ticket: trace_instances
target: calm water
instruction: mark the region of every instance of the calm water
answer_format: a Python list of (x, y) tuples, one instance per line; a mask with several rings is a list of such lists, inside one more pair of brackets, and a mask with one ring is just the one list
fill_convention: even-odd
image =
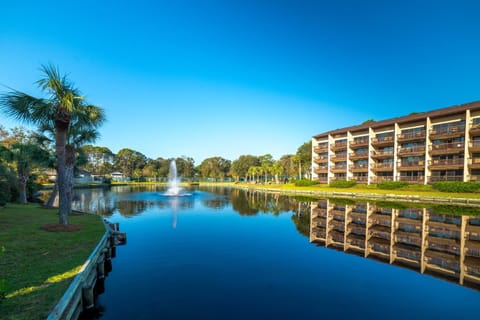
[[(377, 319), (472, 319), (478, 317), (480, 293), (468, 280), (476, 276), (480, 281), (480, 260), (475, 254), (477, 218), (458, 218), (416, 208), (381, 209), (382, 204), (359, 204), (330, 200), (301, 202), (292, 198), (226, 189), (195, 190), (191, 197), (171, 198), (163, 197), (160, 189), (133, 189), (129, 187), (118, 187), (111, 190), (79, 190), (75, 206), (84, 211), (99, 211), (112, 222), (119, 222), (121, 231), (127, 232), (128, 244), (118, 248), (112, 271), (106, 279), (105, 291), (98, 299), (98, 317), (102, 319)], [(388, 220), (395, 231), (389, 241)], [(461, 255), (467, 244), (470, 256)], [(461, 240), (467, 230), (469, 241)], [(428, 237), (419, 226), (429, 230)], [(423, 244), (415, 244), (419, 236)], [(388, 250), (397, 252), (393, 258)]]

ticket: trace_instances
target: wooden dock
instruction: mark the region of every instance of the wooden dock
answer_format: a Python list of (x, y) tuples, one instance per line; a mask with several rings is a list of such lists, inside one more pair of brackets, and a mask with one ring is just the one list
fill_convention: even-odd
[(95, 286), (103, 286), (104, 279), (112, 267), (111, 259), (115, 257), (117, 245), (122, 245), (126, 243), (126, 234), (119, 231), (119, 223), (113, 224), (103, 220), (106, 229), (105, 233), (91, 254), (83, 265), (80, 271), (74, 279), (62, 297), (47, 318), (49, 320), (60, 320), (58, 319), (74, 320), (78, 319), (81, 313), (92, 309), (95, 304)]

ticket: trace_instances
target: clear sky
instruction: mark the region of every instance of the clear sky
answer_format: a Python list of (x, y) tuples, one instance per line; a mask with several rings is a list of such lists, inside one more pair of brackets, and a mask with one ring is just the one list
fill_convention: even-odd
[[(232, 160), (243, 154), (261, 155), (270, 152), (276, 159), (285, 154), (292, 153), (315, 134), (360, 123), (368, 119), (379, 120), (480, 100), (480, 1), (408, 0), (397, 1), (377, 0), (324, 1), (320, 0), (213, 0), (209, 1), (139, 0), (27, 1), (2, 1), (0, 13), (0, 84), (39, 96), (34, 83), (40, 76), (40, 64), (53, 63), (71, 78), (87, 97), (88, 102), (105, 108), (108, 121), (100, 130), (102, 138), (95, 144), (108, 147), (114, 152), (126, 147), (139, 151), (151, 158), (189, 156), (199, 163), (209, 156), (220, 156)], [(0, 114), (0, 123), (7, 127), (19, 125)]]

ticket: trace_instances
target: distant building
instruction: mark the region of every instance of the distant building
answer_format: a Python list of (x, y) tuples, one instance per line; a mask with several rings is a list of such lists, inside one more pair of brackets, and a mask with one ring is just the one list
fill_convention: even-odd
[(74, 178), (74, 183), (81, 184), (89, 183), (93, 181), (93, 177), (91, 173), (89, 171), (83, 170), (78, 170), (78, 171)]
[(312, 179), (325, 183), (337, 180), (353, 180), (359, 183), (377, 183), (383, 181), (405, 181), (412, 183), (428, 184), (438, 181), (480, 181), (480, 102), (470, 103), (417, 114), (334, 130), (318, 134), (312, 138)]
[(112, 181), (119, 182), (124, 182), (128, 180), (123, 174), (124, 173), (118, 172), (113, 172), (109, 175), (111, 175)]

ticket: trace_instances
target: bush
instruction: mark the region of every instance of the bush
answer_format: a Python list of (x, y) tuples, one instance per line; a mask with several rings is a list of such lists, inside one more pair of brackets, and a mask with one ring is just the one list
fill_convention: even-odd
[(356, 185), (356, 181), (336, 180), (338, 181), (333, 181), (329, 183), (330, 188), (331, 187), (340, 188), (348, 188), (352, 187)]
[(301, 180), (296, 180), (295, 182), (295, 186), (311, 186), (319, 184), (319, 182), (317, 181), (303, 179)]
[(378, 183), (377, 186), (380, 190), (381, 189), (391, 190), (398, 189), (409, 186), (408, 185), (408, 182), (402, 181), (385, 181)]
[(470, 193), (479, 192), (480, 190), (480, 183), (474, 182), (463, 182), (447, 181), (443, 181), (441, 182), (436, 182), (431, 186), (436, 190), (437, 190), (441, 192), (449, 192), (466, 193)]

